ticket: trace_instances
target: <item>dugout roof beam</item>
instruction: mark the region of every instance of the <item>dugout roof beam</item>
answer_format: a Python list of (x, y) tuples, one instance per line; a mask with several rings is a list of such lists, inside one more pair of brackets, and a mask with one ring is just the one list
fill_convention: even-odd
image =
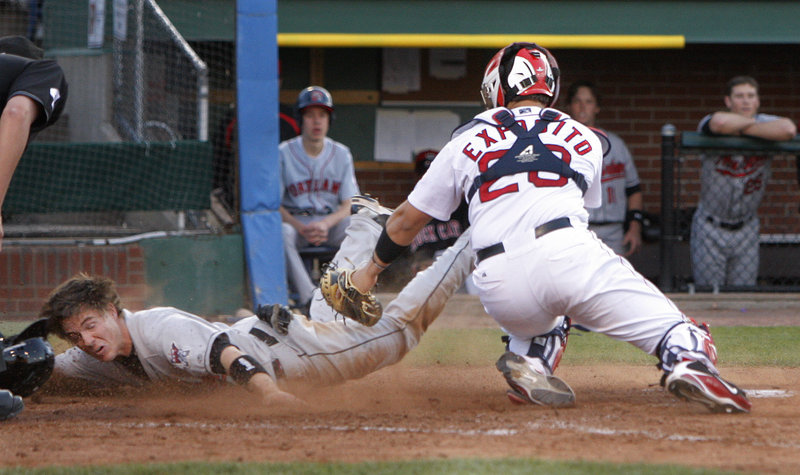
[[(794, 0), (750, 1), (696, 0), (691, 1), (577, 0), (368, 0), (278, 0), (278, 39), (280, 47), (474, 47), (496, 48), (509, 43), (508, 38), (525, 38), (553, 48), (679, 48), (686, 44), (800, 44), (797, 25), (800, 14), (800, 3)], [(235, 0), (159, 0), (159, 4), (187, 39), (197, 41), (233, 41)]]

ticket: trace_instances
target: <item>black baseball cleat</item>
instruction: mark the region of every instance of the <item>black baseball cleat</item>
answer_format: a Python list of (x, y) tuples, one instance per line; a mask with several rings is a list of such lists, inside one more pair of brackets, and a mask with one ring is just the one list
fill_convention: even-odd
[(21, 397), (13, 394), (8, 390), (0, 390), (0, 421), (6, 420), (14, 417), (24, 409), (24, 403)]
[(294, 316), (294, 315), (290, 308), (286, 306), (278, 304), (274, 304), (272, 305), (267, 305), (259, 306), (256, 313), (257, 317), (266, 323), (275, 330), (279, 335), (287, 335), (289, 326)]
[(362, 214), (366, 215), (375, 221), (383, 227), (391, 214), (395, 211), (391, 209), (381, 206), (377, 199), (371, 197), (366, 195), (356, 195), (351, 198), (351, 215), (358, 214)]
[(676, 364), (672, 372), (667, 375), (663, 384), (668, 391), (681, 399), (702, 404), (712, 412), (719, 413), (750, 413), (751, 404), (744, 391), (731, 383), (714, 374), (702, 363), (698, 361), (684, 361)]
[(551, 407), (567, 407), (575, 405), (575, 395), (573, 391), (564, 381), (557, 377), (541, 373), (533, 369), (524, 357), (511, 352), (505, 352), (496, 363), (497, 368), (505, 377), (507, 382), (512, 389), (508, 391), (507, 395), (512, 402), (518, 404), (534, 404)]

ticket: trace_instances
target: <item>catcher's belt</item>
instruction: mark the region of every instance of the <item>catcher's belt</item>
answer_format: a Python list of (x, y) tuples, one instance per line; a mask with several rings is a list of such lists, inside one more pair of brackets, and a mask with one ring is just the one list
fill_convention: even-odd
[[(534, 233), (537, 239), (553, 231), (572, 226), (569, 218), (565, 217), (561, 217), (547, 222), (535, 228)], [(501, 242), (476, 251), (478, 263), (483, 260), (505, 252), (505, 248), (502, 242)]]

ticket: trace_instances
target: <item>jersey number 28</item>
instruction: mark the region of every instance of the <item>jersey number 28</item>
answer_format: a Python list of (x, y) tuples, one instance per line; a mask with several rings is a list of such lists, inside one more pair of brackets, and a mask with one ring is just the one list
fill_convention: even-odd
[[(490, 188), (497, 180), (493, 180), (482, 184), (479, 189), (479, 195), (481, 202), (487, 202), (505, 194), (518, 192), (519, 188), (517, 182), (495, 190), (490, 190)], [(568, 181), (568, 177), (548, 178), (542, 178), (539, 171), (532, 171), (527, 173), (528, 177), (528, 182), (537, 187), (562, 187), (566, 185)], [(489, 163), (503, 156), (508, 150), (499, 150), (485, 153), (479, 160), (478, 164), (481, 174), (489, 168)], [(571, 162), (571, 155), (565, 148), (559, 145), (547, 144), (546, 147), (568, 164)], [(521, 153), (525, 154), (526, 150)]]

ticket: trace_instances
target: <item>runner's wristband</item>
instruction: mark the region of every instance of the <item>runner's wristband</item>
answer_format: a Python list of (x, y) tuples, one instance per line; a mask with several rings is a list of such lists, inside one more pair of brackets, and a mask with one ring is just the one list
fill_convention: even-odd
[(241, 355), (232, 362), (229, 368), (228, 374), (237, 384), (246, 385), (253, 376), (257, 373), (263, 373), (268, 374), (264, 367), (250, 355)]

